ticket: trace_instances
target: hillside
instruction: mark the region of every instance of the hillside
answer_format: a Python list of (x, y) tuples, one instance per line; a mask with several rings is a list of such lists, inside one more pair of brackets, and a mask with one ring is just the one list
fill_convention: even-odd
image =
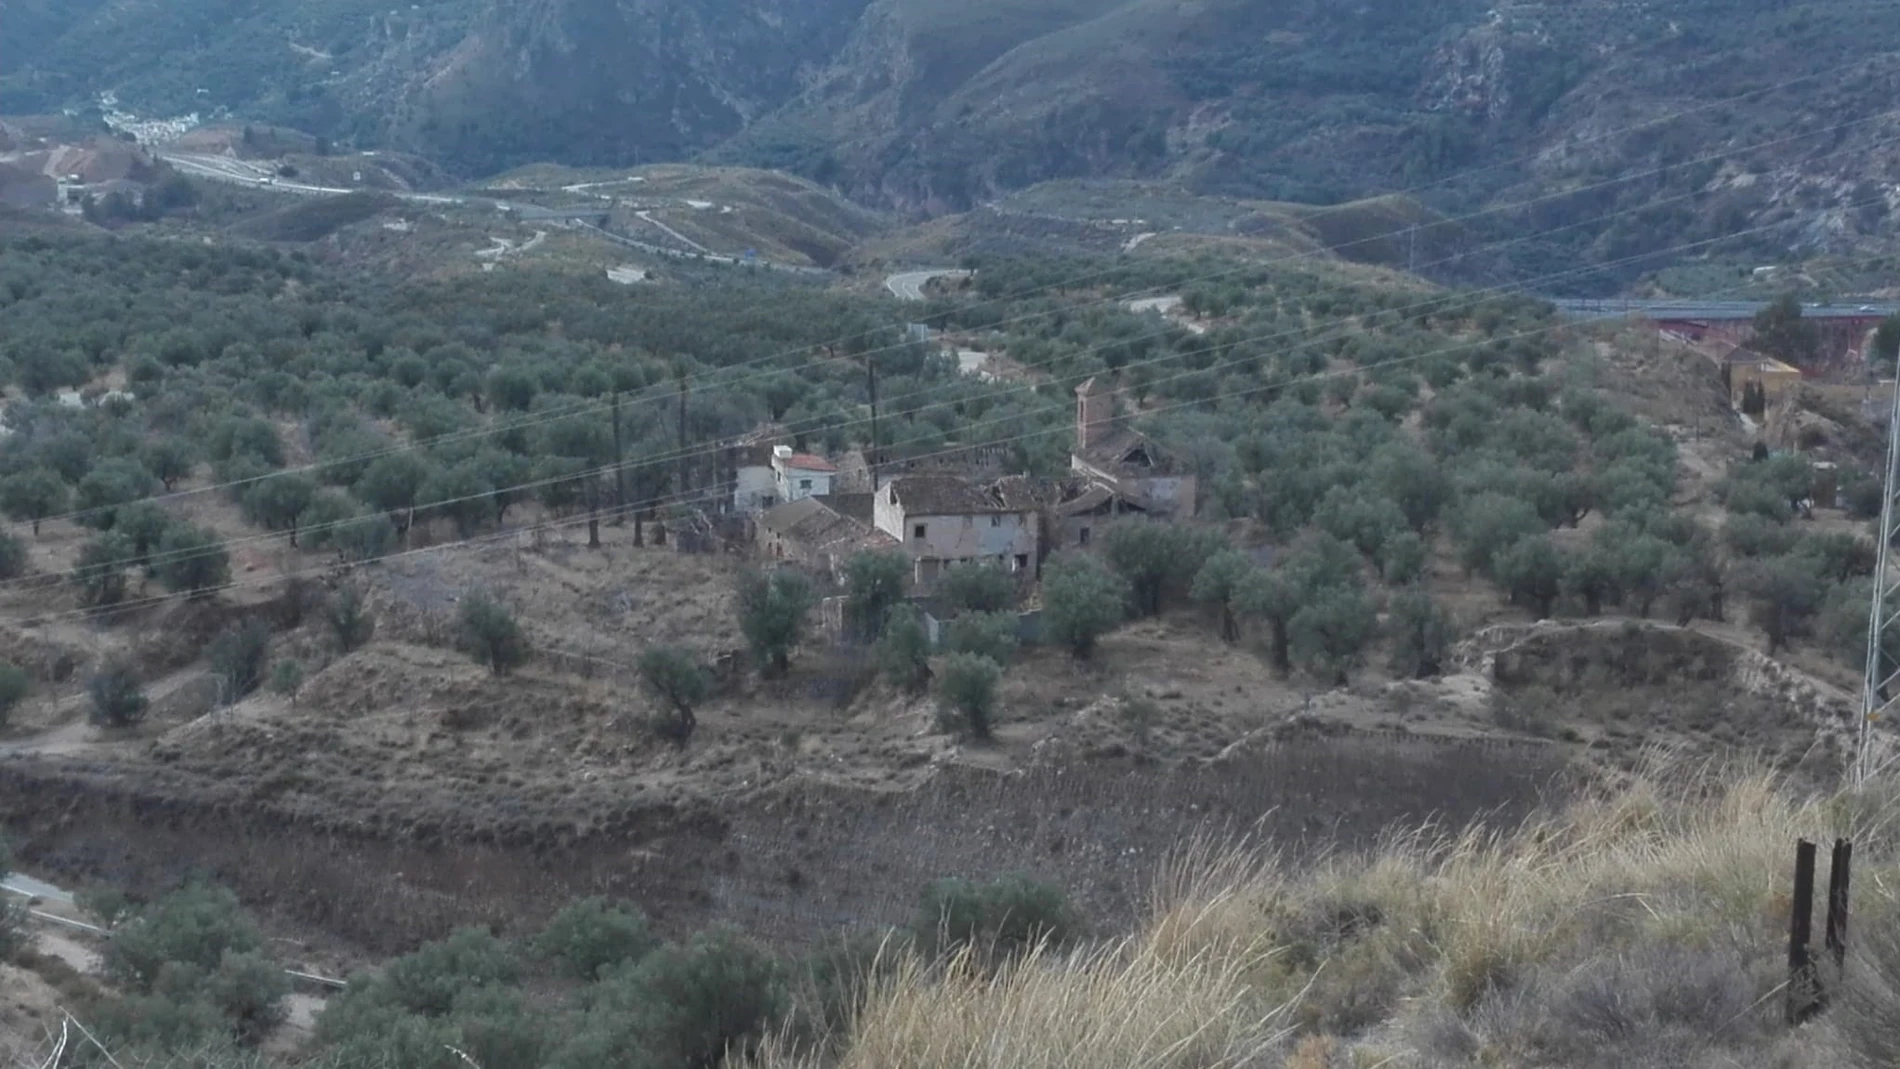
[[(1104, 941), (1141, 929), (1157, 869), (1184, 844), (1246, 832), (1294, 866), (1341, 864), (1423, 820), (1514, 822), (1596, 785), (1628, 785), (1657, 746), (1757, 763), (1798, 789), (1832, 789), (1849, 753), (1867, 593), (1867, 430), (1847, 404), (1805, 449), (1757, 460), (1712, 362), (1636, 327), (1568, 325), (1538, 301), (1449, 290), (1339, 259), (1262, 263), (1244, 234), (1158, 233), (1131, 253), (1030, 260), (980, 252), (977, 273), (910, 303), (793, 273), (688, 267), (637, 286), (567, 262), (584, 233), (507, 217), (546, 195), (678, 199), (677, 228), (766, 206), (844, 231), (875, 224), (807, 186), (749, 172), (663, 166), (627, 173), (525, 168), (488, 183), (515, 211), (362, 192), (326, 199), (232, 187), (220, 237), (165, 219), (109, 233), (0, 240), (0, 375), (8, 433), (0, 446), (0, 813), (25, 871), (88, 892), (78, 904), (109, 922), (122, 892), (141, 932), (186, 879), (221, 881), (236, 896), (190, 916), (254, 909), (273, 937), (230, 959), (176, 944), (166, 974), (0, 949), (0, 982), (29, 967), (129, 1057), (272, 1036), (271, 1062), (437, 1069), (451, 1044), (488, 1066), (569, 1069), (631, 1063), (669, 1019), (617, 1010), (695, 988), (673, 969), (737, 961), (763, 988), (712, 1054), (667, 1054), (654, 1069), (687, 1068), (793, 1021), (846, 1058), (881, 1027), (844, 1015), (858, 994), (814, 996), (800, 985), (838, 943), (895, 929), (929, 947), (933, 895), (1011, 893), (1025, 871)], [(725, 515), (734, 439), (758, 433), (846, 462), (873, 445), (893, 471), (961, 459), (1050, 496), (1049, 534), (1022, 574), (961, 569), (922, 598), (943, 625), (934, 645), (911, 607), (910, 554), (891, 550), (779, 567), (765, 521)], [(1444, 940), (1305, 943), (1279, 926), (1292, 991), (1335, 952), (1374, 982), (1363, 1001), (1321, 969), (1299, 1027), (1368, 1050), (1463, 978), (1501, 975)], [(1166, 524), (1101, 513), (1074, 479), (1076, 387), (1084, 382), (1155, 455), (1202, 486), (1197, 513)], [(1086, 217), (1135, 202), (1148, 225), (1315, 227), (1323, 222), (1285, 204), (1180, 198), (1158, 188), (1070, 183), (1034, 187), (1015, 202), (1025, 218)], [(248, 954), (363, 973), (346, 990), (300, 991), (301, 1027), (252, 1004), (281, 1002)], [(561, 966), (546, 924), (621, 910), (612, 965)], [(438, 251), (461, 268), (370, 275), (357, 264), (400, 248)], [(1588, 954), (1562, 941), (1513, 946), (1531, 982)], [(1377, 200), (1332, 219), (1338, 241), (1410, 207)], [(1841, 499), (1796, 510), (1820, 459), (1838, 465)], [(1405, 881), (1439, 879), (1429, 852), (1391, 859)], [(972, 714), (951, 681), (974, 673), (985, 707)]]
[[(871, 206), (922, 216), (959, 212), (1051, 178), (1163, 179), (1189, 192), (1321, 204), (1426, 185), (1433, 206), (1455, 212), (1592, 186), (1619, 174), (1630, 180), (1489, 220), (1494, 233), (1585, 220), (1621, 207), (1652, 209), (1517, 250), (1507, 268), (1521, 273), (1584, 256), (1601, 262), (1772, 222), (1778, 228), (1730, 250), (1847, 251), (1887, 242), (1885, 187), (1898, 177), (1887, 107), (1900, 28), (1865, 1), (1587, 0), (1582, 3), (1331, 4), (1288, 0), (1077, 0), (943, 5), (922, 0), (700, 0), (661, 8), (593, 0), (438, 0), (396, 13), (356, 0), (310, 6), (272, 0), (227, 17), (221, 4), (75, 3), (3, 0), (10, 47), (0, 61), (0, 96), (9, 112), (51, 111), (114, 90), (125, 108), (151, 116), (229, 109), (246, 120), (283, 123), (342, 144), (415, 150), (468, 177), (536, 161), (619, 166), (698, 156), (801, 173)], [(1716, 163), (1696, 160), (1774, 142)]]

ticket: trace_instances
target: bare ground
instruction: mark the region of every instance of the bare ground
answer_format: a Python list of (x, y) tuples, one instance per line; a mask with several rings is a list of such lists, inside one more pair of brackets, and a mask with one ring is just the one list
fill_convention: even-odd
[[(633, 546), (633, 528), (605, 528), (599, 550), (576, 528), (391, 560), (356, 571), (380, 619), (375, 642), (345, 657), (279, 576), (306, 572), (330, 584), (324, 560), (266, 539), (245, 545), (233, 563), (243, 588), (212, 602), (169, 603), (96, 623), (77, 616), (69, 589), (29, 585), (0, 589), (0, 654), (27, 666), (41, 685), (0, 740), (0, 806), (28, 861), (56, 874), (153, 890), (194, 871), (213, 871), (285, 922), (379, 950), (400, 949), (468, 920), (524, 925), (575, 893), (627, 894), (681, 929), (719, 916), (789, 942), (841, 924), (897, 920), (929, 878), (1029, 868), (1063, 877), (1104, 918), (1134, 916), (1155, 860), (1197, 836), (1255, 830), (1283, 849), (1312, 851), (1369, 842), (1392, 822), (1524, 811), (1579, 766), (1618, 770), (1658, 743), (1702, 754), (1753, 753), (1822, 781), (1839, 766), (1853, 680), (1807, 651), (1771, 662), (1741, 628), (1615, 620), (1530, 623), (1440, 559), (1430, 581), (1471, 634), (1446, 676), (1426, 681), (1391, 680), (1375, 655), (1347, 689), (1279, 677), (1250, 646), (1222, 646), (1191, 612), (1139, 622), (1110, 637), (1091, 665), (1044, 648), (1026, 649), (1006, 679), (995, 742), (975, 746), (941, 727), (932, 702), (877, 683), (867, 651), (814, 641), (785, 680), (762, 682), (747, 667), (730, 600), (736, 560)], [(1680, 506), (1715, 514), (1709, 488), (1749, 444), (1705, 362), (1678, 349), (1608, 344), (1577, 372), (1671, 431), (1683, 449)], [(276, 656), (300, 660), (308, 677), (294, 696), (259, 694), (217, 710), (201, 652), (221, 626), (250, 615), (273, 622)], [(645, 728), (655, 710), (629, 667), (648, 642), (684, 643), (718, 669), (718, 686), (690, 746), (674, 746)], [(460, 598), (479, 586), (516, 607), (538, 655), (514, 676), (494, 677), (454, 650), (449, 621)], [(108, 655), (132, 658), (149, 678), (154, 715), (137, 733), (109, 734), (86, 723), (85, 675)], [(37, 568), (69, 566), (86, 533), (55, 522), (33, 543)], [(255, 535), (222, 500), (203, 494), (183, 503), (191, 518), (233, 536)]]

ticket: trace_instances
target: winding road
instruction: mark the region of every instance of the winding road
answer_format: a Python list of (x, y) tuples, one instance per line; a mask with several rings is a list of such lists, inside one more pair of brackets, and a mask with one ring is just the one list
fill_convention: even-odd
[(897, 299), (909, 301), (921, 301), (926, 299), (923, 289), (928, 283), (938, 279), (964, 279), (970, 277), (971, 271), (957, 269), (932, 269), (893, 274), (886, 279), (885, 286)]

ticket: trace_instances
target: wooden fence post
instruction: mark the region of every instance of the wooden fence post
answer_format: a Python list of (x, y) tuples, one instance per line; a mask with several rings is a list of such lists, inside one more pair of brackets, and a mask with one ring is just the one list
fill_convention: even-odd
[(1814, 972), (1810, 954), (1812, 913), (1817, 849), (1814, 843), (1803, 839), (1798, 841), (1797, 848), (1789, 940), (1786, 1018), (1790, 1028), (1803, 1023), (1812, 1015), (1816, 1007)]
[(1834, 844), (1831, 861), (1825, 936), (1826, 947), (1833, 959), (1836, 977), (1845, 969), (1852, 853), (1853, 849), (1851, 841), (1837, 838)]

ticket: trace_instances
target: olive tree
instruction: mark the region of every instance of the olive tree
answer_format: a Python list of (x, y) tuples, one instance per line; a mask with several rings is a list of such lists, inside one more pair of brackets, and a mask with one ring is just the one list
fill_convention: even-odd
[(1089, 555), (1072, 554), (1059, 557), (1050, 565), (1043, 583), (1043, 596), (1046, 631), (1053, 640), (1067, 647), (1076, 658), (1085, 659), (1092, 656), (1099, 638), (1120, 624), (1125, 617), (1128, 585)]
[(737, 604), (740, 628), (760, 665), (762, 674), (768, 677), (782, 676), (788, 671), (791, 652), (803, 639), (810, 610), (815, 606), (817, 599), (810, 579), (797, 570), (782, 568), (767, 573), (752, 568), (739, 576)]
[(647, 647), (640, 655), (637, 666), (643, 685), (656, 700), (662, 702), (672, 713), (673, 719), (664, 732), (682, 742), (690, 739), (697, 727), (696, 708), (711, 693), (711, 684), (703, 668), (690, 652), (678, 647), (666, 645), (655, 645)]
[(946, 660), (939, 684), (939, 695), (945, 715), (957, 717), (974, 738), (987, 739), (991, 736), (993, 715), (1002, 673), (1001, 667), (989, 658), (974, 654), (953, 654)]
[(512, 610), (488, 592), (477, 589), (462, 597), (455, 620), (459, 648), (476, 661), (487, 666), (495, 676), (506, 675), (527, 661), (531, 652), (529, 643)]

